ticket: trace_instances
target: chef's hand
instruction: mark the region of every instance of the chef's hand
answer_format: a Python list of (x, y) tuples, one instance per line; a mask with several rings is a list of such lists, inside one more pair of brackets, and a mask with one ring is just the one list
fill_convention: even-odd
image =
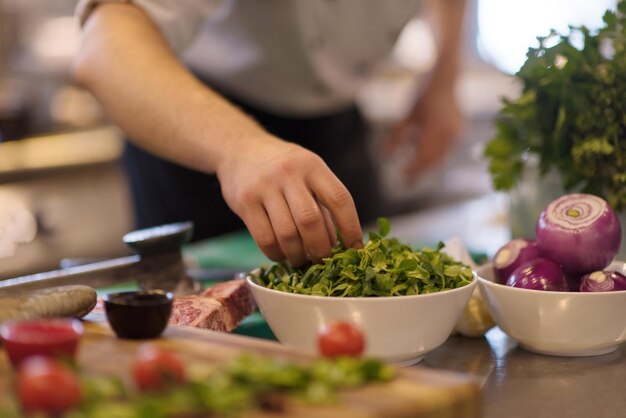
[(439, 86), (431, 85), (418, 100), (408, 115), (396, 126), (392, 129), (390, 134), (383, 143), (383, 149), (386, 154), (391, 155), (403, 145), (412, 142), (414, 153), (403, 168), (404, 173), (408, 182), (414, 181), (427, 170), (434, 167), (440, 163), (453, 146), (462, 128), (463, 122), (463, 116), (454, 97), (454, 87), (450, 85)]
[(217, 172), (223, 195), (228, 205), (244, 222), (258, 246), (268, 258), (277, 261), (287, 259), (293, 266), (300, 266), (308, 260), (316, 262), (329, 255), (335, 242), (335, 223), (347, 247), (358, 247), (362, 246), (362, 232), (353, 200), (347, 189), (331, 171), (319, 156), (300, 146), (269, 136), (254, 142), (254, 146), (247, 147), (231, 158), (227, 158), (218, 165)]

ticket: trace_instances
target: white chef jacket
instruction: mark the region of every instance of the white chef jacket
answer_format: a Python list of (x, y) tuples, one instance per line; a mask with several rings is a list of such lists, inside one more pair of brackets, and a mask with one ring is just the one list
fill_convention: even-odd
[[(238, 99), (272, 112), (287, 116), (310, 116), (328, 113), (353, 103), (356, 92), (377, 64), (388, 56), (405, 24), (419, 12), (420, 0), (127, 0), (140, 7), (149, 15), (163, 34), (173, 50), (187, 66), (218, 89)], [(126, 0), (80, 0), (77, 12), (83, 22), (96, 3)]]

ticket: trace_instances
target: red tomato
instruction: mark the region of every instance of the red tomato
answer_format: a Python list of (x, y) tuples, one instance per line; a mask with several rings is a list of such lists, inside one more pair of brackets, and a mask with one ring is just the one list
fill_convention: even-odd
[(144, 391), (151, 390), (159, 390), (171, 385), (186, 383), (186, 375), (184, 366), (178, 357), (170, 351), (150, 344), (139, 347), (133, 366), (133, 375), (134, 381), (138, 388)]
[(340, 356), (359, 356), (363, 352), (365, 345), (365, 339), (363, 333), (354, 325), (350, 323), (342, 321), (330, 323), (323, 327), (318, 334), (318, 347), (323, 356), (332, 358)]
[(59, 414), (80, 405), (82, 397), (82, 390), (78, 378), (71, 370), (48, 357), (32, 356), (23, 361), (18, 371), (17, 378), (17, 394), (24, 410), (28, 412), (42, 412), (46, 414)]

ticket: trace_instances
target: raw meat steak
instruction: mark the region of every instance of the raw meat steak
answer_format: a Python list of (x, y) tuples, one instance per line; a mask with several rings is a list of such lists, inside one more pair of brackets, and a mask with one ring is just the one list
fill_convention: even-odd
[[(231, 331), (237, 327), (241, 321), (255, 310), (256, 306), (254, 300), (244, 279), (236, 279), (213, 285), (199, 294), (174, 297), (172, 311), (169, 321), (172, 325), (187, 326), (218, 331)], [(92, 312), (105, 313), (102, 299), (98, 298), (97, 303)]]
[(245, 280), (237, 279), (216, 284), (197, 295), (191, 295), (175, 298), (169, 323), (184, 326), (189, 326), (220, 331), (230, 331), (236, 328), (242, 320), (253, 312), (256, 306)]

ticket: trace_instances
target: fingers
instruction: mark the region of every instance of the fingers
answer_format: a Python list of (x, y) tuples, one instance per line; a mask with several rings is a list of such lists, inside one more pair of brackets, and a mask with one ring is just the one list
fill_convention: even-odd
[(357, 212), (352, 197), (346, 188), (329, 169), (321, 169), (310, 173), (309, 183), (312, 191), (317, 197), (319, 201), (330, 213), (338, 228), (344, 243), (349, 247), (354, 247), (358, 248), (362, 247), (362, 232)]
[(286, 257), (280, 246), (276, 237), (269, 218), (268, 215), (263, 206), (259, 204), (252, 207), (247, 210), (247, 216), (243, 216), (242, 218), (247, 228), (254, 239), (257, 245), (268, 258), (274, 261), (280, 261), (285, 259)]
[(272, 147), (269, 157), (262, 158), (266, 165), (256, 163), (256, 170), (250, 170), (251, 165), (238, 162), (225, 166), (220, 172), (220, 180), (224, 197), (230, 208), (242, 218), (258, 246), (268, 258), (277, 261), (287, 259), (293, 266), (299, 266), (310, 260), (317, 262), (330, 255), (332, 247), (335, 243), (335, 224), (347, 247), (362, 247), (362, 233), (356, 209), (350, 193), (318, 156), (300, 147), (285, 145), (285, 151), (279, 153)]
[(278, 193), (273, 193), (267, 195), (264, 199), (264, 205), (270, 220), (275, 236), (282, 251), (289, 262), (294, 266), (299, 266), (305, 263), (308, 258), (299, 229), (295, 222), (290, 207), (282, 194)]
[(327, 232), (331, 247), (336, 245), (336, 236), (335, 225), (331, 215), (327, 208), (322, 205), (318, 203), (322, 211), (326, 227)]
[(288, 186), (284, 195), (277, 193), (265, 196), (264, 203), (274, 234), (282, 252), (291, 264), (295, 266), (302, 265), (308, 260), (318, 263), (325, 257), (329, 256), (334, 240), (328, 229), (332, 227), (332, 219), (325, 217), (324, 212), (305, 185), (296, 183)]
[(329, 238), (326, 221), (324, 214), (318, 203), (304, 183), (297, 182), (288, 185), (285, 191), (285, 196), (301, 238), (308, 258), (315, 262), (321, 262), (321, 259), (330, 255), (331, 249), (331, 240)]
[(300, 266), (309, 260), (317, 262), (330, 255), (332, 246), (335, 245), (335, 221), (346, 245), (350, 247), (362, 247), (362, 233), (352, 199), (346, 188), (332, 175), (331, 182), (335, 190), (325, 191), (324, 184), (317, 185), (319, 191), (314, 198), (312, 191), (303, 184), (289, 186), (283, 194), (277, 192), (264, 195), (262, 206), (247, 214), (245, 223), (260, 249), (271, 259), (277, 261), (286, 259), (294, 266)]

